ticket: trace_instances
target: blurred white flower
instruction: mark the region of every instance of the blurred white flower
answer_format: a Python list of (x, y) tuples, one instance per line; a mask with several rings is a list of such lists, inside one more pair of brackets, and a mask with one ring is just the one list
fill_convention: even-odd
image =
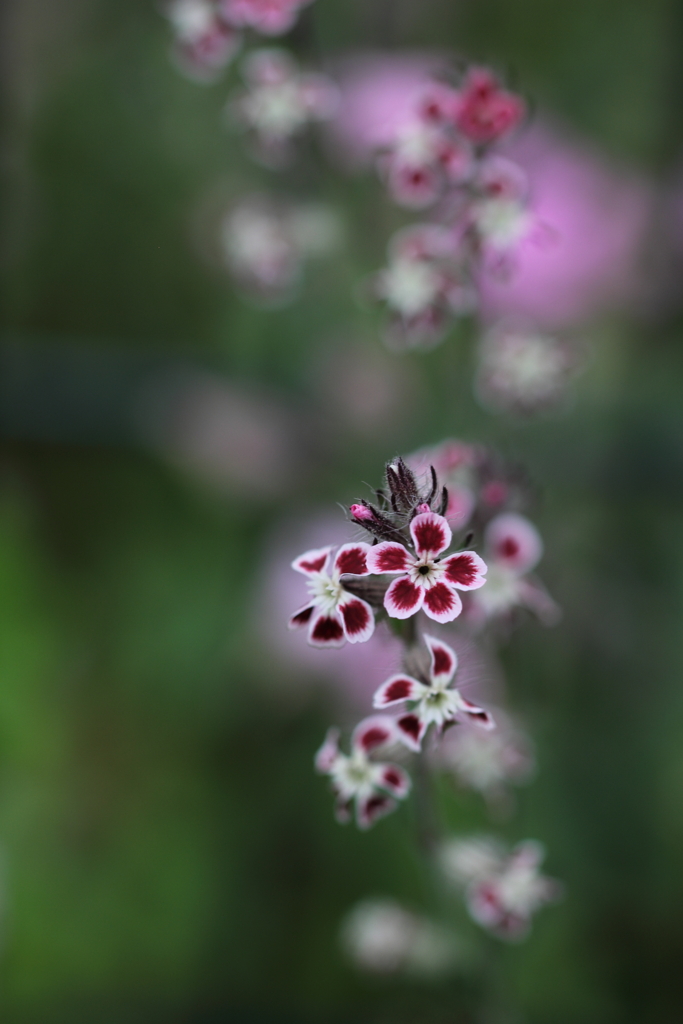
[(452, 933), (437, 923), (408, 911), (397, 902), (388, 898), (362, 901), (352, 909), (343, 922), (340, 936), (343, 949), (356, 966), (368, 972), (383, 974), (403, 972), (424, 976), (437, 975), (448, 971), (458, 961), (458, 944)]
[(479, 363), (476, 380), (476, 392), (484, 406), (499, 411), (513, 411), (529, 413), (557, 404), (562, 398), (578, 361), (577, 356), (568, 343), (518, 323), (503, 322), (490, 329), (479, 344)]

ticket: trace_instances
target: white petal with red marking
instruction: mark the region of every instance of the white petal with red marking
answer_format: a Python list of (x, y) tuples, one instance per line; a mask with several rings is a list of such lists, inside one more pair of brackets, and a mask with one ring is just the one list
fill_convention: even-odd
[(364, 830), (368, 829), (378, 820), (382, 817), (392, 812), (396, 809), (397, 805), (394, 799), (384, 793), (376, 792), (357, 802), (356, 809), (356, 814), (358, 827)]
[(334, 762), (337, 758), (339, 754), (338, 742), (340, 733), (339, 729), (332, 727), (328, 731), (322, 745), (316, 754), (314, 763), (317, 771), (326, 774), (330, 771)]
[(446, 623), (458, 617), (462, 609), (462, 602), (456, 590), (452, 586), (440, 581), (424, 592), (424, 612), (435, 621), (442, 623)]
[(309, 603), (305, 605), (291, 616), (288, 623), (288, 629), (294, 629), (301, 628), (310, 622), (310, 620), (315, 608), (314, 604)]
[(478, 589), (486, 583), (485, 575), (487, 571), (487, 565), (479, 555), (472, 551), (463, 551), (450, 556), (438, 563), (445, 569), (445, 576), (450, 585), (462, 590), (469, 590)]
[(370, 545), (365, 542), (343, 544), (339, 549), (334, 560), (334, 568), (340, 575), (346, 573), (361, 576), (368, 575), (371, 571), (368, 566), (368, 554), (372, 550)]
[(411, 781), (409, 775), (400, 767), (392, 763), (389, 763), (381, 766), (381, 774), (378, 780), (378, 784), (399, 799), (405, 798), (410, 791), (411, 785)]
[(427, 512), (417, 516), (410, 522), (410, 530), (417, 552), (421, 558), (435, 558), (450, 546), (452, 535), (451, 529), (447, 521), (444, 517), (432, 512)]
[(400, 739), (408, 748), (414, 751), (420, 751), (421, 747), (421, 742), (426, 731), (427, 725), (415, 714), (411, 712), (401, 716), (396, 719), (396, 728)]
[(291, 567), (297, 571), (305, 575), (312, 576), (317, 574), (326, 570), (327, 565), (332, 546), (328, 546), (324, 548), (309, 550), (292, 561)]
[(470, 720), (486, 730), (491, 730), (495, 728), (495, 723), (491, 715), (486, 710), (479, 707), (464, 698), (461, 698), (462, 713)]
[(449, 682), (455, 673), (458, 662), (456, 653), (449, 645), (438, 639), (425, 634), (423, 638), (430, 652), (431, 658), (431, 677), (434, 682)]
[(386, 716), (370, 716), (359, 723), (354, 730), (351, 741), (353, 747), (359, 748), (367, 754), (380, 747), (394, 742), (397, 738), (394, 720)]
[(388, 614), (393, 618), (405, 619), (416, 613), (422, 606), (425, 595), (425, 588), (415, 585), (406, 575), (394, 580), (388, 589), (384, 599), (384, 606)]
[(420, 698), (427, 688), (417, 680), (405, 674), (395, 674), (385, 681), (374, 694), (373, 703), (374, 708), (382, 709), (409, 700), (416, 700)]
[(374, 614), (371, 606), (359, 598), (350, 595), (344, 599), (338, 608), (338, 613), (341, 617), (345, 635), (350, 643), (366, 642), (373, 634), (375, 626)]
[(414, 562), (414, 558), (402, 544), (391, 542), (384, 542), (370, 548), (368, 556), (368, 565), (371, 572), (376, 574), (391, 573), (406, 573)]
[(308, 641), (312, 646), (337, 648), (344, 645), (346, 638), (340, 613), (335, 612), (330, 615), (318, 612), (312, 616), (308, 637)]

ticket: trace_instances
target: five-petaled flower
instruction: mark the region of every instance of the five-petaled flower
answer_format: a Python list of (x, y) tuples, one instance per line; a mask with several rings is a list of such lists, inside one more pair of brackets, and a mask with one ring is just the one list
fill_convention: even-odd
[(486, 729), (493, 729), (494, 723), (488, 712), (465, 699), (456, 688), (451, 685), (457, 666), (457, 656), (450, 646), (435, 638), (423, 635), (431, 657), (428, 682), (423, 682), (405, 673), (396, 674), (387, 679), (374, 695), (374, 708), (382, 709), (408, 702), (409, 711), (395, 720), (402, 740), (411, 749), (420, 751), (422, 740), (429, 726), (433, 724), (442, 731), (450, 724), (460, 719), (474, 722)]
[(289, 622), (290, 629), (309, 625), (308, 641), (314, 646), (325, 647), (341, 647), (347, 639), (351, 643), (366, 641), (373, 635), (375, 623), (371, 606), (345, 589), (341, 581), (342, 574), (365, 576), (369, 574), (368, 557), (371, 549), (368, 544), (361, 542), (342, 545), (335, 556), (331, 575), (328, 571), (332, 546), (308, 551), (291, 562), (292, 568), (306, 576), (309, 595), (309, 601), (292, 616)]
[(532, 839), (520, 843), (508, 853), (496, 842), (483, 838), (451, 839), (442, 846), (440, 860), (444, 872), (452, 881), (464, 885), (468, 909), (473, 919), (498, 937), (510, 941), (519, 941), (528, 933), (532, 916), (540, 907), (561, 897), (563, 888), (560, 883), (539, 873), (544, 854), (543, 846)]
[(461, 551), (443, 559), (439, 557), (450, 545), (452, 537), (450, 526), (444, 517), (434, 512), (421, 512), (410, 522), (410, 531), (416, 554), (412, 553), (402, 544), (390, 541), (381, 543), (371, 548), (367, 556), (369, 572), (380, 574), (400, 574), (387, 590), (383, 604), (391, 617), (402, 619), (408, 618), (423, 608), (426, 614), (435, 621), (442, 623), (455, 619), (463, 609), (458, 590), (473, 590), (484, 586), (487, 566), (474, 551)]
[(351, 739), (351, 751), (349, 755), (341, 753), (338, 746), (339, 730), (335, 728), (330, 729), (322, 746), (314, 758), (317, 771), (330, 776), (336, 799), (335, 813), (338, 821), (345, 824), (350, 820), (354, 804), (357, 826), (366, 830), (379, 818), (396, 809), (396, 799), (404, 799), (410, 791), (410, 778), (402, 768), (392, 763), (372, 761), (370, 757), (372, 753), (397, 741), (399, 737), (393, 720), (385, 716), (370, 716), (356, 726)]

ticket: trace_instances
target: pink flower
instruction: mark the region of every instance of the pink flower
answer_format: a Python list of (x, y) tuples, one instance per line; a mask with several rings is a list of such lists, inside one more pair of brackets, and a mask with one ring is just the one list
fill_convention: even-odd
[(415, 515), (410, 524), (410, 532), (415, 550), (414, 554), (402, 544), (394, 542), (383, 542), (369, 549), (367, 560), (369, 572), (381, 574), (399, 574), (385, 594), (384, 605), (390, 616), (401, 619), (410, 617), (422, 608), (429, 617), (440, 623), (451, 621), (460, 614), (463, 606), (457, 590), (472, 590), (482, 587), (485, 582), (486, 564), (475, 552), (462, 551), (443, 559), (439, 557), (450, 545), (452, 538), (450, 526), (444, 517), (432, 512)]
[(202, 81), (210, 81), (216, 78), (232, 58), (241, 45), (241, 34), (218, 13), (212, 0), (174, 0), (165, 9), (175, 34), (175, 56), (180, 67), (189, 77)]
[(294, 24), (302, 7), (311, 0), (221, 0), (221, 9), (226, 19), (233, 25), (252, 28), (264, 35), (279, 35), (288, 31)]
[(460, 99), (456, 116), (456, 124), (460, 132), (474, 143), (484, 144), (496, 141), (520, 123), (525, 113), (525, 105), (521, 98), (502, 89), (495, 75), (487, 68), (473, 68), (468, 72), (460, 93)]
[(489, 569), (485, 588), (479, 593), (472, 596), (473, 617), (482, 621), (511, 613), (518, 605), (529, 608), (548, 624), (555, 623), (559, 615), (559, 608), (538, 581), (528, 575), (541, 558), (543, 547), (540, 535), (533, 524), (526, 518), (515, 513), (503, 513), (491, 520), (485, 532), (485, 550)]
[(403, 742), (410, 748), (419, 752), (422, 740), (431, 723), (442, 733), (447, 726), (458, 720), (472, 721), (486, 729), (493, 729), (494, 723), (488, 712), (466, 700), (451, 683), (457, 667), (457, 657), (451, 646), (425, 634), (424, 639), (430, 654), (430, 668), (423, 682), (405, 673), (395, 674), (385, 681), (374, 696), (374, 708), (381, 709), (408, 702), (409, 710), (395, 721)]
[(633, 298), (638, 292), (640, 278), (637, 260), (651, 208), (651, 193), (645, 182), (610, 166), (586, 145), (576, 145), (543, 127), (527, 132), (506, 150), (528, 175), (534, 225), (531, 231), (521, 233), (514, 247), (512, 272), (507, 275), (487, 275), (482, 281), (484, 311), (493, 317), (509, 314), (524, 316), (546, 330), (575, 325), (605, 308)]
[(311, 550), (296, 558), (291, 564), (294, 569), (306, 576), (309, 595), (309, 601), (290, 618), (289, 629), (309, 626), (308, 639), (313, 646), (340, 647), (347, 640), (351, 643), (364, 642), (373, 635), (375, 623), (371, 606), (345, 589), (341, 581), (341, 575), (367, 576), (370, 571), (367, 560), (371, 549), (367, 543), (345, 544), (338, 549), (330, 575), (328, 571), (332, 547)]
[(351, 809), (354, 804), (357, 826), (362, 829), (368, 829), (378, 819), (396, 809), (396, 799), (404, 799), (410, 791), (410, 778), (402, 768), (395, 764), (370, 760), (370, 755), (378, 749), (396, 742), (399, 737), (393, 720), (385, 716), (371, 716), (360, 722), (352, 734), (350, 755), (341, 754), (338, 746), (339, 730), (335, 728), (329, 730), (322, 746), (314, 758), (317, 771), (330, 777), (336, 798), (336, 818), (341, 823), (347, 823), (351, 817)]

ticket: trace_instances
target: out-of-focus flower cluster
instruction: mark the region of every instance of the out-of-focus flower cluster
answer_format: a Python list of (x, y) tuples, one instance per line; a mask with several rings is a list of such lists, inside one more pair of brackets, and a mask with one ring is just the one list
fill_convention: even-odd
[(253, 195), (240, 200), (224, 217), (221, 228), (221, 245), (226, 265), (245, 294), (260, 303), (268, 305), (282, 305), (292, 300), (301, 282), (306, 261), (332, 254), (341, 242), (342, 225), (334, 210), (321, 203), (296, 204), (262, 195)]
[(174, 36), (173, 55), (182, 71), (194, 80), (210, 82), (217, 78), (242, 46), (244, 30), (251, 29), (262, 35), (277, 36), (289, 31), (296, 21), (300, 8), (311, 0), (170, 0), (165, 8)]
[(385, 975), (403, 973), (424, 977), (434, 977), (451, 969), (458, 963), (459, 948), (456, 936), (442, 924), (410, 911), (392, 899), (369, 899), (361, 902), (352, 908), (342, 923), (340, 938), (342, 947), (349, 958), (358, 968), (366, 972)]

